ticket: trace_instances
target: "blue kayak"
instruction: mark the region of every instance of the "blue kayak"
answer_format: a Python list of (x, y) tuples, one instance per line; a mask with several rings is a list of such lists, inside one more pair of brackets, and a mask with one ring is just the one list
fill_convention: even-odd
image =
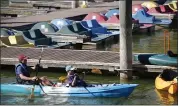
[[(133, 91), (138, 84), (96, 84), (88, 87), (68, 87), (64, 86), (60, 87), (44, 86), (43, 85), (43, 90), (45, 91), (43, 92), (39, 86), (40, 85), (36, 85), (34, 91), (34, 95), (39, 96), (44, 95), (44, 93), (45, 92), (48, 95), (54, 95), (65, 96), (82, 97), (128, 97)], [(13, 84), (1, 84), (1, 93), (4, 94), (9, 93), (22, 94), (26, 95), (31, 94), (31, 91), (33, 87), (33, 85), (29, 85)]]

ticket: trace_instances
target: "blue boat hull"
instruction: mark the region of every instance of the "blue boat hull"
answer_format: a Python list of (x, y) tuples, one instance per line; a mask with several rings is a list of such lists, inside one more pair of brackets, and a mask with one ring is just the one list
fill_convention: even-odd
[[(128, 97), (133, 91), (138, 84), (104, 84), (102, 85), (93, 85), (93, 87), (59, 87), (43, 86), (43, 88), (46, 94), (49, 95), (69, 96), (78, 97)], [(12, 93), (16, 93), (20, 94), (27, 95), (31, 94), (31, 91), (33, 87), (33, 85), (28, 85), (10, 84), (1, 84), (1, 93), (3, 94)], [(44, 94), (38, 85), (36, 85), (35, 88), (34, 93), (36, 96), (40, 96)]]

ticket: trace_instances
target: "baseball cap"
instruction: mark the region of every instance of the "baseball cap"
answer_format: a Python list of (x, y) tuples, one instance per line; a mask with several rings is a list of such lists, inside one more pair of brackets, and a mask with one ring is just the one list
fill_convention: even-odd
[(70, 65), (69, 65), (67, 66), (66, 67), (66, 72), (71, 71), (76, 69), (76, 68)]
[(18, 57), (19, 61), (26, 60), (29, 58), (23, 54), (20, 54)]

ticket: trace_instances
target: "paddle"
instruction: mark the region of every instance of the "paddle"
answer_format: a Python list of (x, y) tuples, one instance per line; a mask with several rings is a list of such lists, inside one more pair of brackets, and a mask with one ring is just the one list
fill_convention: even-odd
[[(36, 77), (37, 77), (39, 70), (39, 68), (41, 62), (42, 55), (43, 51), (43, 47), (42, 47), (39, 59), (38, 64), (36, 65), (35, 71), (36, 69)], [(34, 94), (35, 84), (34, 82), (33, 87), (31, 90), (31, 93), (30, 98), (34, 97)], [(39, 84), (39, 86), (44, 93), (45, 94), (46, 94), (43, 89), (38, 80), (37, 81)], [(38, 65), (39, 65), (38, 67), (37, 65)]]
[[(95, 97), (95, 95), (86, 88), (87, 85), (86, 83), (86, 86), (83, 86), (87, 91)], [(86, 74), (84, 70), (83, 75), (83, 80)], [(93, 68), (91, 72), (95, 72), (97, 71), (93, 71)], [(99, 73), (100, 69), (99, 71), (99, 68), (97, 72)]]

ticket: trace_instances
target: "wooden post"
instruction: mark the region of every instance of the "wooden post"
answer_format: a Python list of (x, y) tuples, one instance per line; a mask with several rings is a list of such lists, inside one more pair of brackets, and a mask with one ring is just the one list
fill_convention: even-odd
[(79, 0), (73, 0), (72, 3), (72, 8), (77, 8), (79, 5)]
[(132, 79), (132, 0), (120, 0), (119, 2), (120, 18), (120, 38), (119, 36), (120, 40), (120, 71), (121, 69), (120, 77), (121, 81), (123, 78), (124, 80), (128, 79)]
[(166, 54), (166, 31), (164, 31), (164, 54)]
[(170, 50), (170, 33), (171, 32), (167, 31), (168, 41), (168, 50)]
[[(169, 49), (170, 51), (170, 32), (168, 30), (164, 30), (164, 54), (166, 54)], [(167, 43), (167, 41), (168, 41), (168, 42)], [(167, 48), (167, 46), (168, 46), (168, 47)]]

